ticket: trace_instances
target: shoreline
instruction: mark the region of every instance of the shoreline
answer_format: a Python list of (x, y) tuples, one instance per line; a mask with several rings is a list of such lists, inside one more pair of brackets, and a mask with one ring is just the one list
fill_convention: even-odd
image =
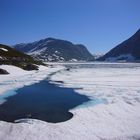
[(0, 68), (2, 68), (8, 71), (11, 74), (5, 75), (0, 75), (1, 79), (0, 77), (0, 95), (6, 94), (4, 93), (7, 92), (10, 90), (18, 89), (28, 85), (33, 85), (31, 84), (37, 83), (42, 80), (48, 77), (50, 74), (58, 71), (64, 69), (64, 68), (65, 67), (56, 65), (52, 67), (50, 66), (44, 66), (40, 65), (38, 71), (35, 70), (31, 71), (26, 71), (22, 69), (15, 66), (9, 65), (0, 65)]

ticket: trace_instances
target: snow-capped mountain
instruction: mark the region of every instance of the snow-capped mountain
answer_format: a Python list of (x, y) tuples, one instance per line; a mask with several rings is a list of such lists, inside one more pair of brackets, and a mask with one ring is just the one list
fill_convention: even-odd
[(14, 48), (20, 51), (28, 54), (34, 57), (35, 58), (45, 61), (87, 61), (94, 60), (94, 58), (87, 49), (84, 45), (78, 44), (74, 44), (68, 41), (57, 39), (51, 38), (47, 38), (39, 41), (36, 41), (32, 43), (24, 43), (15, 45)]
[(99, 58), (99, 60), (104, 61), (104, 60), (109, 61), (139, 61), (140, 59), (140, 28), (134, 35), (125, 41), (118, 45), (103, 56), (104, 57)]
[(95, 53), (97, 54), (93, 54), (94, 58), (97, 59), (103, 56), (105, 54), (99, 53)]

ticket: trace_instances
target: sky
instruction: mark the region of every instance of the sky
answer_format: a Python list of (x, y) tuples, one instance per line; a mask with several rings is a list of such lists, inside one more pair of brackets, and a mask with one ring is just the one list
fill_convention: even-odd
[(140, 0), (0, 0), (0, 43), (9, 45), (13, 45), (18, 43), (22, 43), (31, 42), (50, 37), (67, 40), (72, 42), (76, 44), (84, 44), (88, 48), (91, 53), (105, 53), (123, 41), (127, 39), (135, 33), (140, 27)]

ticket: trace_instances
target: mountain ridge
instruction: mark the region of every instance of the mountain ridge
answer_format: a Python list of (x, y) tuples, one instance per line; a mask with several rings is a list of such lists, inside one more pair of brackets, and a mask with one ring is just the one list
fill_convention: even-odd
[(18, 50), (19, 51), (26, 53), (32, 56), (37, 59), (40, 59), (44, 61), (89, 61), (94, 59), (94, 58), (90, 52), (87, 49), (84, 45), (80, 44), (73, 44), (72, 42), (65, 40), (53, 38), (49, 37), (49, 38), (42, 39), (38, 41), (35, 41), (31, 43), (22, 43), (14, 45), (14, 48)]
[(133, 61), (140, 60), (140, 29), (138, 29), (131, 37), (119, 44), (115, 47), (112, 49), (102, 57), (101, 57), (97, 60), (103, 61), (107, 60), (108, 61), (122, 61), (120, 60), (124, 61), (122, 60), (127, 61)]

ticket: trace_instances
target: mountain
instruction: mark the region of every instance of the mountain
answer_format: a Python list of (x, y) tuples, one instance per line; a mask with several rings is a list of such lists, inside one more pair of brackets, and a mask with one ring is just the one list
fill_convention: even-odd
[(140, 28), (134, 35), (125, 41), (118, 45), (107, 53), (102, 57), (101, 56), (98, 60), (102, 61), (106, 60), (107, 61), (139, 61), (140, 59)]
[(68, 41), (58, 39), (50, 38), (45, 38), (47, 39), (42, 39), (42, 40), (31, 43), (24, 43), (15, 45), (14, 48), (18, 50), (19, 51), (23, 52), (34, 57), (34, 58), (39, 59), (45, 61), (89, 61), (94, 59), (94, 58), (90, 53), (85, 46), (80, 44), (76, 44), (76, 45)]
[(32, 57), (28, 55), (18, 51), (13, 48), (10, 48), (12, 47), (6, 45), (0, 44), (0, 65), (3, 64), (14, 65), (22, 68), (26, 70), (38, 69), (37, 68), (35, 65), (32, 64), (38, 64), (40, 63), (41, 65), (41, 62), (35, 61)]

